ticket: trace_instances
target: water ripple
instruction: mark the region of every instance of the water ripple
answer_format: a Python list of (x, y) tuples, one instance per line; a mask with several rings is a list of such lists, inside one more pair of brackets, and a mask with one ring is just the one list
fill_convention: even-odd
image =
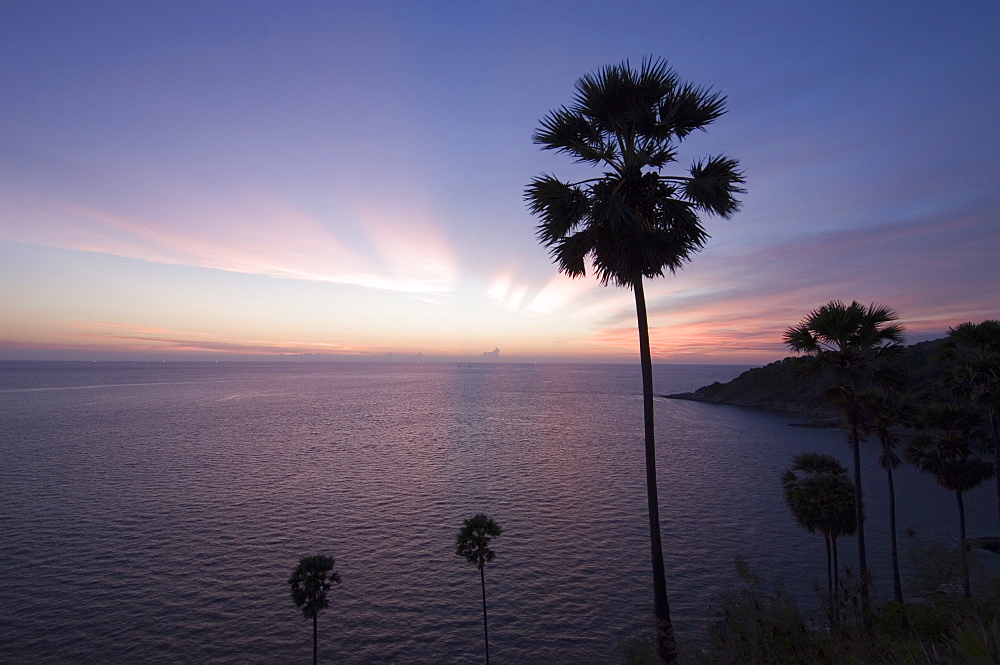
[[(288, 599), (287, 577), (301, 555), (333, 552), (343, 581), (319, 621), (321, 652), (341, 663), (463, 663), (481, 659), (481, 603), (478, 571), (453, 555), (453, 538), (462, 519), (485, 509), (505, 527), (487, 572), (491, 649), (498, 663), (613, 663), (617, 640), (650, 630), (649, 550), (645, 508), (639, 368), (629, 366), (449, 365), (123, 365), (0, 366), (0, 576), (0, 662), (145, 663), (268, 663), (309, 658), (312, 628)], [(786, 512), (776, 478), (795, 453), (813, 449), (847, 458), (841, 433), (787, 428), (783, 418), (742, 409), (660, 400), (656, 402), (662, 522), (673, 616), (682, 642), (698, 634), (723, 589), (733, 581), (732, 558), (744, 554), (761, 573), (783, 576), (806, 603), (823, 562), (822, 541), (800, 530)], [(915, 526), (924, 538), (949, 537), (953, 522), (951, 498), (905, 469), (899, 477), (900, 526)], [(657, 392), (688, 390), (738, 374), (738, 368), (657, 367)], [(873, 562), (884, 560), (883, 492), (873, 457), (866, 462)], [(970, 529), (982, 528), (988, 519), (988, 493), (969, 497)], [(874, 568), (884, 584), (888, 561)]]

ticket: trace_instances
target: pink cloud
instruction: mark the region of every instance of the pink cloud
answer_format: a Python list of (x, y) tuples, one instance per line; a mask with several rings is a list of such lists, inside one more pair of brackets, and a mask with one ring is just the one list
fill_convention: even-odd
[[(355, 213), (335, 212), (336, 217), (324, 224), (287, 201), (266, 192), (236, 193), (228, 200), (188, 186), (175, 185), (137, 213), (82, 201), (67, 201), (36, 194), (14, 193), (0, 204), (0, 240), (103, 253), (169, 264), (187, 265), (268, 276), (355, 285), (372, 288), (415, 293), (441, 293), (449, 290), (454, 279), (454, 264), (446, 243), (425, 225), (401, 231), (387, 220), (339, 217)], [(381, 256), (368, 256), (330, 228), (368, 225), (378, 237)]]
[[(797, 237), (771, 246), (745, 249), (738, 253), (708, 253), (674, 276), (647, 282), (646, 292), (650, 318), (652, 351), (658, 359), (675, 361), (693, 358), (743, 357), (762, 362), (790, 355), (781, 342), (782, 333), (814, 308), (832, 299), (880, 302), (896, 309), (915, 340), (943, 335), (948, 327), (967, 320), (977, 321), (1000, 316), (1000, 263), (995, 258), (1000, 250), (1000, 231), (983, 212), (971, 211), (967, 214)], [(638, 352), (633, 310), (618, 299), (619, 306), (606, 308), (594, 333), (577, 342), (582, 348), (625, 353)]]

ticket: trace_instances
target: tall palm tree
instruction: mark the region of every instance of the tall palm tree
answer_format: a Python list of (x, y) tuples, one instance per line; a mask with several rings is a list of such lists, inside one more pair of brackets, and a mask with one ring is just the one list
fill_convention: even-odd
[(836, 622), (837, 613), (836, 600), (839, 596), (839, 575), (836, 544), (838, 537), (854, 535), (856, 528), (856, 520), (854, 510), (854, 487), (847, 475), (847, 469), (833, 456), (817, 453), (804, 453), (794, 457), (791, 468), (785, 471), (781, 478), (786, 500), (797, 521), (811, 533), (818, 531), (823, 534), (826, 549), (828, 590), (831, 622)]
[[(881, 444), (881, 451), (877, 463), (886, 473), (888, 492), (890, 536), (890, 550), (894, 600), (900, 604), (904, 603), (899, 572), (897, 540), (896, 511), (896, 504), (893, 471), (899, 468), (902, 462), (896, 451), (900, 437), (899, 429), (903, 426), (909, 407), (898, 394), (879, 389), (872, 389), (862, 394), (861, 400), (866, 430), (875, 434)], [(904, 624), (908, 626), (908, 620), (904, 611)]]
[(289, 579), (292, 600), (307, 619), (311, 618), (313, 622), (313, 665), (318, 663), (318, 642), (317, 619), (318, 613), (329, 605), (327, 595), (333, 584), (339, 584), (341, 580), (338, 573), (333, 570), (335, 563), (333, 556), (323, 555), (302, 557)]
[(809, 313), (804, 320), (784, 332), (784, 341), (792, 350), (805, 354), (807, 368), (832, 371), (836, 383), (829, 396), (842, 409), (849, 432), (848, 439), (853, 458), (859, 572), (862, 594), (863, 614), (867, 625), (871, 620), (868, 567), (866, 553), (860, 453), (859, 446), (862, 436), (861, 391), (874, 385), (889, 384), (898, 379), (891, 370), (891, 360), (897, 359), (901, 348), (903, 327), (895, 322), (899, 317), (892, 309), (873, 303), (866, 307), (855, 301), (847, 305), (840, 301), (832, 301)]
[(660, 170), (676, 161), (676, 148), (692, 131), (704, 128), (725, 113), (725, 96), (682, 81), (664, 60), (645, 58), (637, 71), (625, 61), (579, 78), (573, 103), (546, 114), (532, 139), (544, 149), (569, 155), (574, 161), (602, 169), (600, 176), (568, 183), (548, 174), (534, 178), (525, 191), (530, 212), (541, 220), (536, 230), (540, 242), (548, 248), (560, 271), (574, 278), (586, 275), (588, 260), (599, 282), (631, 289), (635, 297), (643, 388), (646, 481), (658, 654), (665, 663), (677, 663), (676, 644), (669, 612), (661, 539), (656, 477), (652, 366), (643, 278), (656, 278), (680, 269), (703, 245), (708, 237), (699, 217), (706, 214), (728, 218), (738, 210), (743, 175), (736, 160), (721, 155), (694, 162), (685, 176), (663, 175)]
[(469, 563), (478, 566), (481, 578), (486, 664), (489, 665), (489, 657), (486, 598), (484, 569), (485, 564), (495, 559), (495, 553), (489, 546), (491, 539), (501, 536), (503, 530), (495, 521), (485, 514), (480, 513), (469, 519), (464, 520), (456, 540), (456, 555), (464, 557)]
[(973, 446), (979, 435), (975, 415), (970, 411), (954, 406), (933, 405), (924, 411), (920, 420), (921, 432), (906, 451), (906, 459), (924, 472), (930, 474), (944, 488), (956, 494), (959, 516), (960, 553), (963, 576), (963, 592), (966, 597), (971, 597), (971, 589), (968, 565), (965, 514), (963, 494), (977, 487), (993, 476), (995, 471), (993, 464), (979, 458), (976, 454)]
[[(950, 329), (945, 342), (945, 358), (950, 367), (946, 375), (953, 394), (962, 396), (964, 401), (969, 401), (984, 413), (993, 452), (995, 468), (1000, 468), (1000, 320), (987, 320), (977, 324), (967, 322)], [(996, 475), (996, 496), (998, 511), (998, 519), (1000, 519), (1000, 474)]]

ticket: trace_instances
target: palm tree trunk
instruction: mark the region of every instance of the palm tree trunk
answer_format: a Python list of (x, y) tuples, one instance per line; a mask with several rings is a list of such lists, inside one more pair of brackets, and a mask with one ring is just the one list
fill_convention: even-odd
[(313, 611), (313, 665), (317, 665), (318, 661), (318, 641), (317, 618), (317, 613)]
[(996, 483), (996, 493), (998, 513), (998, 520), (1000, 520), (1000, 421), (996, 408), (990, 407), (988, 410), (988, 421), (991, 438), (994, 451), (994, 464)]
[(837, 541), (835, 537), (831, 539), (833, 557), (834, 593), (834, 623), (836, 624), (839, 620), (839, 608), (840, 604), (839, 587), (839, 569), (838, 560)]
[(898, 558), (895, 497), (893, 476), (891, 468), (886, 469), (888, 488), (891, 558), (893, 585), (894, 600), (902, 604), (903, 598), (899, 572)]
[(967, 553), (965, 516), (964, 503), (963, 497), (961, 492), (956, 492), (959, 513), (960, 527), (960, 555), (963, 578), (963, 592), (965, 597), (971, 597), (971, 592), (970, 577)]
[(857, 404), (852, 404), (850, 408), (850, 443), (853, 459), (853, 471), (855, 487), (855, 509), (857, 525), (857, 540), (859, 567), (859, 578), (861, 593), (862, 613), (864, 621), (866, 627), (870, 627), (872, 618), (870, 609), (869, 578), (866, 555), (864, 524), (863, 498), (861, 476), (860, 439), (860, 416), (857, 412)]
[(902, 625), (905, 630), (910, 631), (910, 625), (903, 597), (899, 571), (898, 558), (895, 493), (894, 488), (894, 480), (891, 467), (886, 468), (888, 488), (890, 532), (890, 545), (894, 600), (899, 603), (902, 614)]
[(487, 614), (486, 599), (485, 584), (484, 567), (480, 565), (483, 610), (484, 624), (484, 636), (486, 659), (486, 665), (489, 665), (488, 631), (487, 626)]
[(636, 303), (643, 388), (645, 448), (646, 482), (651, 554), (653, 573), (654, 612), (659, 658), (668, 665), (677, 665), (677, 646), (670, 617), (660, 530), (655, 451), (652, 367), (647, 315), (641, 276), (634, 282), (633, 289)]
[(832, 563), (831, 540), (829, 534), (823, 533), (826, 553), (826, 568), (828, 584), (828, 597), (831, 627), (835, 625), (834, 612), (833, 578)]

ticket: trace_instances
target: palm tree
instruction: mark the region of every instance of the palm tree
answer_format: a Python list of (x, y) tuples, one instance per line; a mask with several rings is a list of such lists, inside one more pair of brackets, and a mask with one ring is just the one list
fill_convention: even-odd
[[(893, 471), (899, 468), (902, 461), (896, 451), (899, 441), (899, 428), (903, 425), (909, 406), (897, 395), (885, 390), (874, 389), (865, 392), (861, 398), (866, 430), (876, 435), (881, 444), (881, 452), (878, 459), (878, 464), (886, 473), (888, 492), (890, 536), (890, 549), (894, 600), (902, 605), (904, 603), (899, 572), (897, 538), (895, 493)], [(904, 611), (903, 617), (904, 625), (908, 625), (908, 620)]]
[(958, 505), (960, 546), (964, 596), (971, 597), (968, 563), (964, 502), (962, 494), (977, 487), (994, 475), (993, 464), (977, 457), (973, 449), (973, 443), (979, 435), (976, 419), (973, 413), (961, 408), (952, 406), (933, 405), (925, 410), (921, 418), (921, 432), (906, 451), (907, 461), (917, 466), (920, 470), (933, 476), (940, 486), (955, 493)]
[(489, 546), (491, 539), (501, 536), (503, 530), (495, 521), (485, 514), (480, 513), (469, 519), (464, 520), (456, 540), (456, 555), (464, 557), (469, 563), (478, 566), (481, 578), (486, 664), (489, 665), (489, 657), (486, 598), (484, 569), (485, 564), (495, 559), (495, 553)]
[(859, 573), (862, 593), (863, 613), (867, 625), (871, 619), (868, 569), (866, 555), (860, 452), (859, 447), (862, 435), (861, 391), (872, 386), (891, 384), (898, 378), (891, 371), (891, 360), (897, 359), (901, 347), (903, 326), (893, 323), (899, 317), (892, 309), (873, 303), (866, 307), (856, 302), (846, 305), (840, 301), (832, 301), (811, 312), (800, 324), (785, 330), (784, 341), (791, 349), (807, 355), (806, 368), (815, 370), (830, 369), (834, 374), (835, 386), (829, 395), (842, 409), (849, 432), (848, 439), (853, 458)]
[(313, 622), (313, 664), (317, 665), (318, 657), (317, 616), (320, 611), (328, 606), (327, 595), (333, 584), (339, 584), (341, 580), (337, 572), (333, 570), (335, 563), (333, 556), (323, 555), (302, 557), (289, 579), (292, 600), (307, 619), (311, 618)]
[(656, 480), (652, 366), (643, 279), (658, 277), (681, 268), (709, 238), (698, 216), (705, 214), (728, 218), (738, 210), (744, 179), (736, 160), (721, 155), (694, 162), (685, 176), (663, 175), (661, 169), (676, 161), (676, 146), (695, 130), (704, 128), (725, 113), (725, 96), (680, 80), (664, 60), (645, 58), (637, 71), (625, 61), (579, 78), (573, 103), (546, 114), (532, 139), (544, 149), (566, 154), (578, 162), (603, 169), (602, 175), (570, 184), (546, 174), (534, 178), (525, 191), (529, 211), (540, 219), (536, 234), (563, 273), (575, 278), (585, 276), (588, 259), (599, 282), (631, 289), (635, 296), (643, 387), (646, 480), (658, 653), (663, 662), (676, 663), (677, 655), (666, 590)]
[(831, 621), (836, 623), (837, 611), (835, 599), (839, 597), (839, 575), (836, 542), (839, 537), (853, 535), (856, 530), (856, 520), (854, 510), (854, 487), (847, 475), (847, 470), (833, 456), (817, 453), (804, 453), (794, 457), (791, 468), (785, 471), (781, 478), (786, 501), (799, 524), (811, 533), (818, 531), (823, 534), (826, 549), (828, 589)]
[[(977, 324), (967, 322), (950, 329), (945, 344), (945, 358), (950, 366), (946, 375), (953, 394), (962, 396), (982, 411), (985, 417), (994, 457), (995, 468), (1000, 468), (1000, 320), (987, 320)], [(1000, 515), (1000, 474), (996, 476), (996, 494), (999, 519)]]

